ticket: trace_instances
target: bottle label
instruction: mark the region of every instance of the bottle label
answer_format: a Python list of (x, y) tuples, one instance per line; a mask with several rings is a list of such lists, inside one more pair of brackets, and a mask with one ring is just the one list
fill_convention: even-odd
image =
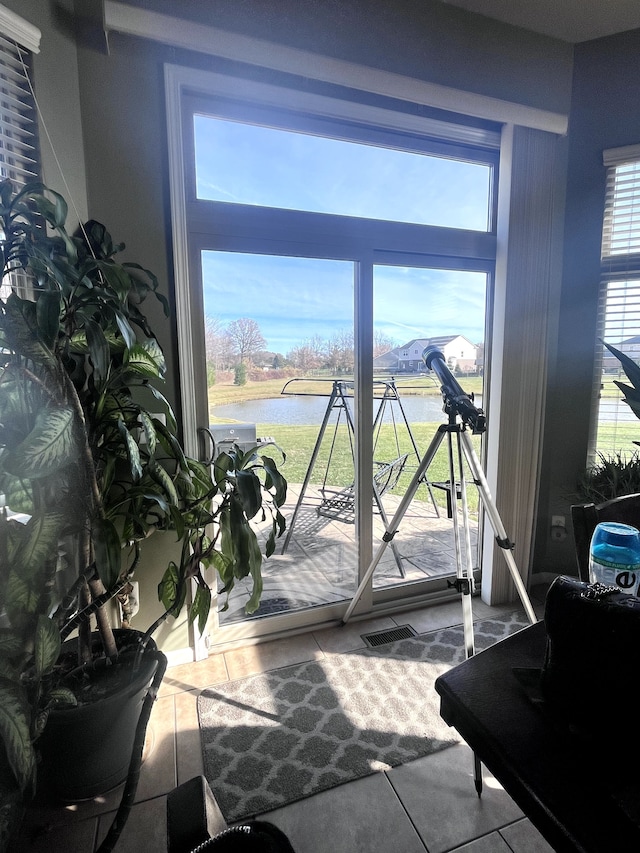
[(590, 569), (589, 574), (591, 583), (598, 582), (619, 587), (620, 591), (632, 595), (637, 595), (640, 579), (640, 564), (622, 564), (599, 557), (595, 560), (592, 556), (590, 563)]

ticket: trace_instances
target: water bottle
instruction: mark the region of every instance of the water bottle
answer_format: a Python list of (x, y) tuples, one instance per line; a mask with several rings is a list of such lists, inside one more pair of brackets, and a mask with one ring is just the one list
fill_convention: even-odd
[(597, 582), (618, 587), (622, 592), (632, 595), (638, 595), (640, 580), (640, 531), (633, 526), (612, 522), (597, 523), (590, 545), (589, 564), (589, 578), (592, 583)]

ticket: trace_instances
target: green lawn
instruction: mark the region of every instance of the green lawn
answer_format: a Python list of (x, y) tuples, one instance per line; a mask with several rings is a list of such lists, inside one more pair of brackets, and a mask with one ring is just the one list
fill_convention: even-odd
[[(257, 424), (258, 435), (272, 437), (287, 455), (286, 461), (280, 469), (290, 483), (301, 483), (304, 479), (319, 432), (318, 425), (304, 426), (273, 424)], [(343, 487), (352, 484), (354, 479), (353, 457), (347, 428), (342, 424), (337, 431), (328, 426), (319, 451), (310, 484)], [(403, 426), (398, 428), (397, 442), (392, 425), (384, 425), (379, 432), (374, 454), (375, 462), (389, 463), (406, 453), (408, 458), (403, 472), (393, 493), (403, 495), (419, 463), (407, 431)], [(443, 482), (449, 480), (447, 442), (445, 437), (427, 472), (428, 479), (432, 482)], [(422, 460), (437, 430), (439, 423), (418, 423), (410, 426)], [(477, 491), (472, 487), (469, 491), (469, 503), (471, 510), (477, 506)], [(445, 506), (445, 492), (436, 489), (435, 496), (439, 504)], [(421, 486), (416, 495), (417, 499), (429, 500), (428, 493)], [(478, 453), (480, 438), (476, 437), (473, 442)], [(465, 478), (469, 484), (471, 478), (467, 471)]]
[[(332, 420), (327, 429), (315, 463), (310, 483), (316, 486), (325, 485), (340, 488), (351, 485), (354, 480), (353, 453), (348, 429), (343, 423), (336, 432)], [(286, 461), (280, 470), (290, 483), (303, 483), (319, 431), (319, 425), (290, 425), (259, 423), (255, 427), (258, 436), (271, 436), (286, 454)], [(408, 457), (403, 473), (392, 493), (403, 495), (419, 462), (405, 426), (399, 426), (396, 434), (392, 425), (383, 425), (378, 432), (374, 454), (374, 461), (388, 464), (406, 453)], [(279, 397), (286, 380), (279, 379), (260, 382), (247, 382), (244, 386), (214, 385), (209, 390), (210, 406), (231, 404), (244, 401)], [(440, 396), (440, 388), (431, 376), (412, 376), (396, 380), (396, 386), (401, 396)], [(427, 472), (430, 482), (444, 482), (449, 479), (447, 442), (443, 441)], [(432, 441), (440, 422), (411, 424), (411, 429), (421, 459)], [(306, 378), (288, 387), (302, 393), (326, 393), (328, 383)], [(465, 392), (478, 394), (482, 393), (482, 377), (461, 377), (459, 381)], [(469, 490), (469, 504), (472, 511), (477, 505), (477, 492), (472, 486)], [(438, 503), (443, 507), (447, 498), (444, 491), (436, 489), (434, 494)], [(416, 499), (430, 500), (428, 493), (422, 485), (417, 491)], [(212, 408), (211, 423), (220, 422)], [(473, 443), (479, 453), (480, 439), (476, 438)], [(470, 482), (468, 471), (465, 479)]]
[[(319, 425), (290, 425), (259, 423), (256, 427), (258, 436), (272, 436), (288, 457), (281, 470), (290, 483), (302, 483), (318, 436)], [(343, 425), (335, 433), (332, 421), (328, 427), (314, 467), (311, 483), (316, 486), (324, 485), (341, 488), (350, 485), (354, 478), (353, 455), (347, 427)], [(414, 472), (418, 462), (407, 432), (403, 426), (399, 427), (397, 438), (392, 425), (383, 425), (378, 434), (374, 456), (376, 462), (389, 463), (405, 453), (409, 454), (405, 469), (393, 494), (403, 494)], [(286, 380), (279, 379), (262, 382), (248, 382), (245, 386), (215, 385), (209, 389), (210, 405), (230, 404), (243, 401), (279, 397)], [(599, 437), (602, 448), (615, 446), (630, 455), (636, 448), (633, 441), (640, 441), (640, 423), (632, 421), (614, 426), (601, 425)], [(401, 397), (412, 395), (440, 396), (440, 391), (432, 377), (418, 376), (396, 380)], [(430, 482), (443, 482), (449, 480), (447, 444), (443, 441), (427, 473)], [(421, 459), (427, 450), (441, 422), (410, 424)], [(289, 387), (301, 392), (312, 393), (316, 390), (326, 393), (327, 385), (310, 378)], [(479, 394), (482, 390), (482, 379), (478, 377), (463, 377), (458, 380), (465, 392)], [(620, 392), (611, 378), (603, 381), (602, 396), (619, 396)], [(469, 502), (472, 509), (477, 506), (477, 490), (472, 487), (469, 491)], [(439, 489), (434, 492), (439, 504), (444, 505), (445, 493)], [(422, 486), (417, 493), (417, 498), (428, 499), (426, 491)], [(474, 437), (476, 452), (480, 451), (480, 437)], [(211, 422), (223, 420), (212, 415)], [(471, 482), (470, 474), (466, 472), (467, 483)]]

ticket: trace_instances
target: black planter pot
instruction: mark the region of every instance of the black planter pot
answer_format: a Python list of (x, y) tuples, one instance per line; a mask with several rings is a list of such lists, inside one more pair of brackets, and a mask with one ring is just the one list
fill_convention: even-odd
[[(137, 727), (144, 701), (157, 669), (161, 654), (150, 640), (142, 656), (139, 668), (134, 672), (132, 667), (123, 667), (123, 683), (117, 690), (94, 702), (74, 708), (53, 710), (50, 714), (43, 733), (38, 742), (41, 763), (38, 768), (38, 789), (47, 798), (68, 802), (92, 798), (121, 784), (127, 777)], [(128, 641), (141, 636), (140, 632), (116, 629), (114, 633), (119, 647), (125, 634)], [(97, 681), (113, 681), (113, 666), (96, 673)]]

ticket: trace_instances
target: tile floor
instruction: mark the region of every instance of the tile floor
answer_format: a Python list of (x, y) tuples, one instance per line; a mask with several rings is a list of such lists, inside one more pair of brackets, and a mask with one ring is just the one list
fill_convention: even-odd
[[(384, 773), (378, 773), (270, 812), (265, 816), (287, 833), (297, 853), (471, 853), (553, 853), (549, 846), (495, 780), (485, 771), (484, 792), (480, 800), (474, 791), (472, 751), (462, 744)], [(145, 757), (135, 804), (115, 852), (166, 851), (166, 796), (175, 786), (203, 772), (195, 701), (199, 691), (207, 686), (272, 669), (363, 647), (362, 633), (409, 623), (419, 634), (462, 622), (460, 602), (452, 602), (400, 614), (375, 618), (212, 655), (206, 661), (169, 668), (152, 715)], [(35, 804), (11, 853), (35, 853), (63, 851), (93, 853), (109, 826), (119, 799), (119, 789), (100, 799), (54, 810)], [(486, 618), (495, 610), (474, 599), (474, 619)], [(533, 590), (532, 599), (541, 616), (544, 595)]]

